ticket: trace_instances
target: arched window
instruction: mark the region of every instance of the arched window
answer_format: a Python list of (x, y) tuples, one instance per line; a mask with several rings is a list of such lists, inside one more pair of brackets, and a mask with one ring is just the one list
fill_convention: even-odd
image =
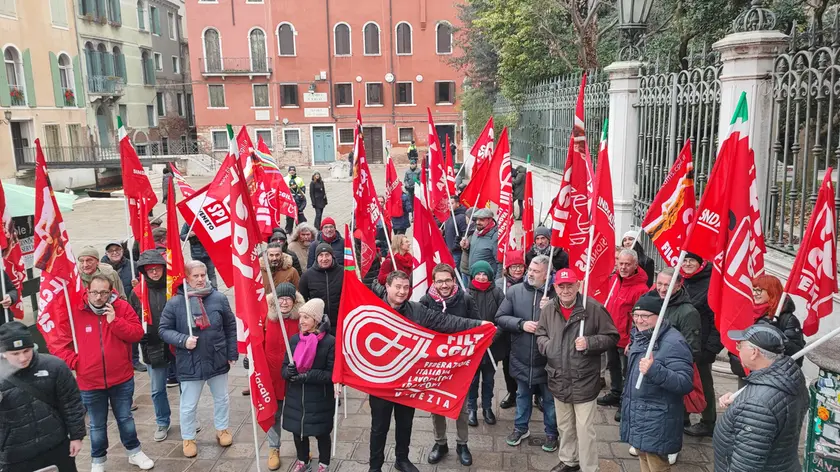
[(345, 23), (337, 23), (334, 29), (334, 47), (336, 56), (347, 56), (351, 55), (351, 33), (349, 25)]
[(147, 50), (143, 50), (141, 54), (141, 64), (143, 72), (144, 84), (149, 85), (154, 84), (154, 66), (151, 59), (149, 52)]
[(437, 54), (452, 54), (452, 27), (449, 23), (441, 22), (437, 24), (436, 31), (436, 48)]
[(221, 44), (219, 32), (215, 29), (209, 27), (203, 34), (204, 51), (205, 71), (208, 72), (217, 72), (222, 70)]
[(412, 28), (410, 24), (406, 22), (401, 22), (396, 27), (396, 51), (398, 55), (411, 55), (413, 50), (412, 37)]
[(372, 22), (366, 24), (363, 29), (364, 45), (364, 55), (380, 55), (380, 31), (378, 25)]
[(122, 53), (120, 48), (115, 46), (113, 49), (113, 57), (115, 68), (115, 73), (114, 75), (122, 78), (125, 83), (127, 78), (125, 63), (125, 58)]
[(113, 76), (114, 74), (113, 62), (105, 44), (100, 43), (97, 47), (97, 50), (99, 62), (99, 70), (101, 70), (101, 75), (108, 76)]
[(251, 70), (255, 72), (267, 72), (268, 69), (267, 64), (266, 40), (264, 31), (259, 28), (253, 28), (249, 34), (249, 43), (251, 58)]
[(72, 67), (72, 63), (69, 57), (65, 54), (61, 54), (58, 58), (59, 75), (61, 86), (65, 93), (65, 95), (68, 90), (74, 93), (75, 89), (74, 77)]
[[(18, 50), (12, 46), (7, 46), (4, 52), (4, 62), (7, 79), (9, 86), (9, 91), (11, 98), (11, 102), (12, 106), (22, 106), (26, 105), (26, 100), (25, 81), (21, 56)], [(0, 91), (0, 93), (7, 93), (4, 91)]]
[(144, 0), (138, 0), (137, 5), (138, 28), (141, 32), (146, 30), (145, 23), (145, 9)]
[(294, 26), (290, 23), (281, 23), (278, 28), (277, 37), (278, 35), (278, 48), (280, 56), (296, 56), (296, 47)]

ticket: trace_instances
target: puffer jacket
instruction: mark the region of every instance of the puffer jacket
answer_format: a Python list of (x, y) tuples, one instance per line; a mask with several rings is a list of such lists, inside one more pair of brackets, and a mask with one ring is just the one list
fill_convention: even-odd
[(263, 273), (263, 277), (264, 287), (269, 294), (280, 284), (286, 282), (291, 283), (297, 289), (299, 285), (300, 275), (297, 270), (293, 267), (293, 257), (289, 254), (283, 253), (280, 267), (276, 271), (272, 271), (272, 283), (268, 283), (268, 279), (265, 275), (264, 263), (262, 258), (260, 258), (260, 266)]
[[(12, 367), (4, 360), (0, 360), (0, 446), (0, 470), (4, 469), (3, 465), (10, 465), (31, 460), (53, 449), (66, 440), (81, 440), (86, 435), (85, 420), (85, 409), (81, 401), (79, 389), (71, 371), (62, 360), (51, 355), (35, 352), (29, 366), (12, 373)], [(54, 405), (61, 409), (57, 410), (14, 385), (6, 379), (9, 374), (39, 392)]]
[(663, 319), (652, 353), (654, 361), (638, 390), (634, 387), (640, 375), (639, 362), (645, 355), (651, 339), (653, 328), (642, 332), (634, 329), (632, 343), (628, 354), (627, 377), (622, 395), (620, 432), (621, 440), (640, 451), (656, 454), (662, 456), (679, 452), (682, 448), (684, 414), (686, 410), (682, 398), (693, 390), (693, 368), (691, 351), (681, 334)]
[[(555, 398), (564, 403), (576, 404), (589, 402), (595, 399), (600, 391), (600, 376), (601, 354), (615, 347), (619, 336), (605, 307), (589, 296), (585, 309), (583, 305), (583, 297), (579, 294), (568, 320), (562, 314), (559, 299), (555, 299), (542, 309), (535, 336), (540, 353), (547, 358), (546, 370), (549, 388)], [(580, 322), (584, 322), (584, 336), (587, 342), (587, 349), (579, 352), (575, 346), (575, 340), (580, 335)]]
[[(700, 318), (699, 314), (691, 302), (691, 299), (684, 287), (671, 295), (668, 306), (666, 310), (664, 319), (683, 336), (690, 348), (695, 361), (700, 353), (701, 345), (700, 341), (701, 327)], [(658, 297), (660, 296), (656, 290), (651, 290), (647, 295)]]
[(210, 321), (210, 327), (203, 329), (193, 328), (193, 335), (199, 338), (196, 347), (191, 350), (186, 349), (185, 343), (189, 335), (187, 314), (183, 289), (179, 289), (177, 294), (168, 301), (162, 314), (159, 329), (160, 337), (167, 343), (176, 346), (176, 372), (180, 381), (205, 380), (227, 373), (230, 369), (229, 361), (236, 361), (238, 357), (236, 335), (236, 318), (225, 295), (214, 289), (201, 300)]
[[(287, 382), (286, 396), (284, 401), (282, 419), (284, 429), (298, 435), (305, 436), (318, 436), (328, 434), (333, 430), (333, 417), (335, 412), (334, 391), (332, 380), (332, 374), (335, 357), (335, 337), (328, 333), (331, 329), (328, 318), (323, 318), (318, 331), (327, 333), (318, 343), (312, 368), (294, 382), (289, 372), (290, 360), (287, 355), (283, 362), (282, 375)], [(290, 338), (290, 347), (293, 354), (300, 340), (300, 332)]]
[[(141, 339), (140, 348), (145, 362), (153, 367), (167, 367), (170, 362), (174, 360), (174, 356), (169, 348), (160, 337), (159, 333), (160, 319), (167, 302), (166, 293), (166, 275), (165, 268), (159, 281), (146, 280), (149, 304), (151, 312), (152, 323), (148, 327), (143, 341)], [(140, 254), (137, 263), (138, 271), (142, 272), (145, 265), (162, 265), (166, 268), (166, 261), (157, 250), (147, 250)], [(138, 290), (129, 296), (129, 302), (134, 310), (138, 315), (142, 325), (142, 308)]]
[(290, 338), (299, 332), (299, 308), (306, 302), (298, 291), (291, 313), (283, 315), (283, 327), (281, 327), (279, 314), (276, 309), (274, 293), (267, 293), (266, 300), (269, 306), (265, 326), (265, 341), (264, 348), (269, 370), (273, 373), (272, 378), (276, 399), (281, 400), (285, 399), (286, 382), (282, 375), (275, 374), (282, 371), (283, 363), (286, 356), (286, 346), (282, 331), (285, 326), (286, 335)]
[(392, 230), (407, 230), (411, 225), (410, 215), (412, 215), (413, 209), (413, 204), (408, 194), (404, 193), (401, 196), (401, 203), (403, 211), (403, 215), (401, 216), (391, 218)]
[(708, 292), (712, 268), (711, 263), (689, 276), (682, 274), (684, 278), (683, 286), (690, 296), (692, 304), (699, 313), (701, 329), (700, 335), (701, 353), (695, 357), (695, 362), (709, 364), (714, 363), (717, 355), (723, 348), (720, 334), (715, 325), (715, 316), (708, 304)]
[(197, 236), (188, 237), (190, 225), (186, 223), (184, 223), (181, 228), (180, 235), (180, 239), (183, 241), (189, 240), (190, 246), (190, 254), (192, 259), (203, 261), (209, 259), (209, 255)]
[(432, 310), (462, 318), (481, 320), (476, 304), (470, 295), (464, 293), (458, 286), (457, 292), (444, 302), (446, 302), (445, 307), (442, 302), (435, 299), (428, 293), (419, 300), (420, 304)]
[(515, 168), (516, 174), (512, 181), (513, 197), (514, 201), (523, 200), (524, 198), (525, 185), (526, 173), (526, 168), (520, 165)]
[[(133, 291), (133, 287), (131, 283), (132, 279), (136, 277), (136, 274), (132, 273), (131, 262), (127, 256), (124, 256), (120, 262), (116, 264), (110, 261), (109, 257), (106, 255), (101, 258), (100, 262), (107, 264), (116, 272), (121, 282), (125, 292), (126, 297), (129, 297)], [(137, 262), (139, 265), (139, 260)]]
[(632, 325), (632, 320), (631, 313), (635, 304), (641, 296), (648, 292), (647, 276), (644, 270), (640, 266), (635, 273), (626, 278), (621, 278), (617, 270), (613, 275), (609, 283), (610, 287), (616, 287), (613, 291), (613, 295), (609, 300), (606, 306), (620, 335), (620, 337), (617, 347), (622, 349), (627, 346), (630, 340), (630, 333)]
[(330, 320), (330, 324), (331, 334), (335, 335), (335, 331), (337, 324), (338, 312), (343, 282), (344, 268), (336, 263), (334, 258), (332, 265), (326, 269), (321, 268), (317, 264), (306, 270), (301, 279), (299, 285), (299, 291), (306, 301), (316, 298), (322, 299), (325, 303), (325, 311)]
[[(343, 266), (344, 248), (344, 239), (340, 233), (336, 232), (335, 239), (329, 243), (333, 250), (334, 259), (339, 266)], [(307, 270), (317, 263), (315, 252), (318, 245), (325, 242), (322, 233), (319, 232), (316, 238), (309, 247), (307, 259)]]
[[(524, 332), (523, 327), (525, 321), (531, 321), (540, 322), (540, 302), (543, 295), (543, 287), (534, 287), (526, 281), (508, 288), (505, 298), (498, 310), (495, 318), (497, 326), (511, 334), (511, 344), (509, 364), (510, 375), (514, 378), (532, 385), (547, 384), (547, 376), (545, 368), (548, 359), (538, 351), (535, 334)], [(553, 300), (556, 296), (555, 290), (548, 290), (548, 298)]]
[(757, 472), (762, 471), (785, 472), (798, 472), (802, 470), (798, 450), (800, 435), (808, 410), (809, 398), (804, 375), (796, 363), (784, 355), (767, 368), (754, 371), (745, 379), (746, 385), (744, 390), (718, 419), (713, 436), (715, 472)]
[(74, 310), (74, 323), (79, 352), (75, 353), (72, 344), (56, 349), (54, 354), (66, 362), (70, 368), (76, 371), (79, 388), (84, 391), (100, 390), (124, 383), (134, 376), (131, 345), (140, 341), (144, 334), (140, 319), (128, 302), (118, 297), (117, 291), (113, 291), (110, 300), (115, 312), (115, 317), (111, 324), (107, 322), (106, 315), (96, 315), (87, 304), (88, 294), (84, 295), (85, 304)]
[[(468, 290), (471, 297), (475, 302), (478, 312), (480, 320), (489, 321), (495, 323), (495, 316), (504, 299), (505, 295), (501, 289), (492, 282), (487, 290), (479, 290), (472, 282), (468, 286)], [(510, 338), (509, 334), (497, 328), (493, 343), (489, 349), (492, 354), (494, 359), (498, 362), (505, 358), (510, 348)], [(485, 355), (481, 363), (490, 362), (489, 356)]]
[[(496, 225), (484, 234), (480, 236), (478, 231), (474, 231), (469, 237), (469, 246), (465, 253), (468, 257), (468, 262), (467, 269), (473, 266), (477, 261), (481, 260), (489, 263), (494, 272), (498, 272), (497, 250), (498, 248), (498, 226)], [(462, 254), (462, 260), (464, 259)]]
[[(454, 333), (471, 329), (480, 325), (481, 321), (449, 315), (426, 307), (419, 303), (408, 300), (395, 309), (399, 314), (420, 325), (430, 330), (441, 333)], [(371, 291), (377, 296), (387, 303), (386, 287), (373, 280), (370, 286)]]
[[(784, 354), (787, 356), (792, 356), (804, 348), (806, 343), (801, 328), (800, 322), (795, 314), (795, 304), (791, 298), (787, 296), (784, 301), (778, 318), (770, 319), (771, 313), (766, 313), (758, 318), (754, 324), (762, 323), (771, 325), (782, 331), (785, 335), (785, 349)], [(733, 373), (742, 379), (747, 375), (742, 365), (739, 357), (733, 353), (729, 353), (730, 366)], [(801, 368), (804, 359), (800, 358), (796, 362)]]

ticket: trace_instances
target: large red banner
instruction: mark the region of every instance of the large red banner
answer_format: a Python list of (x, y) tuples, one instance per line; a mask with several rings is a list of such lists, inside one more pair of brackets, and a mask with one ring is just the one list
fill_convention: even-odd
[(340, 383), (380, 398), (432, 413), (457, 419), (478, 366), (486, 350), (492, 343), (496, 328), (489, 324), (454, 334), (441, 334), (427, 329), (398, 314), (353, 276), (345, 275), (340, 305), (333, 382)]

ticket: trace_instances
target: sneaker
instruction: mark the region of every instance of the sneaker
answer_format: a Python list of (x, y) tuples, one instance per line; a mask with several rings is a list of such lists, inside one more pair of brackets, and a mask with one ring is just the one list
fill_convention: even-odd
[(302, 461), (298, 460), (297, 460), (291, 470), (291, 472), (307, 472), (308, 468), (308, 464)]
[(512, 433), (506, 438), (506, 443), (510, 446), (518, 446), (522, 440), (528, 438), (530, 435), (530, 431), (521, 431), (514, 429)]
[(158, 426), (154, 434), (154, 441), (161, 442), (167, 439), (170, 426)]
[(675, 454), (668, 454), (668, 461), (670, 465), (674, 465), (677, 461), (678, 457), (678, 453), (673, 453)]
[(270, 451), (267, 464), (269, 470), (278, 470), (281, 466), (281, 461), (279, 448), (271, 448)]
[(91, 472), (105, 472), (105, 463), (92, 463), (91, 466)]
[(218, 442), (220, 446), (225, 447), (229, 447), (232, 443), (232, 434), (226, 429), (222, 430), (217, 430), (216, 436)]
[(621, 402), (621, 396), (612, 392), (609, 392), (596, 400), (597, 405), (602, 406), (619, 406)]
[(149, 470), (153, 468), (155, 464), (146, 454), (141, 451), (129, 456), (128, 459), (129, 464), (135, 465), (142, 470)]
[(179, 383), (177, 379), (175, 378), (171, 378), (166, 380), (166, 387), (168, 388), (172, 388), (180, 386), (179, 385)]
[(329, 468), (329, 466), (322, 463), (319, 463), (318, 472), (328, 472)]
[(638, 452), (636, 448), (632, 446), (631, 446), (628, 451), (629, 454), (634, 457), (638, 457)]
[(188, 458), (193, 458), (197, 456), (197, 446), (195, 440), (183, 440), (183, 455)]
[(130, 411), (135, 411), (139, 408), (137, 406), (133, 401), (130, 408)]
[(546, 452), (554, 452), (558, 449), (559, 445), (559, 441), (557, 437), (553, 436), (547, 436), (546, 440), (542, 446), (542, 450)]

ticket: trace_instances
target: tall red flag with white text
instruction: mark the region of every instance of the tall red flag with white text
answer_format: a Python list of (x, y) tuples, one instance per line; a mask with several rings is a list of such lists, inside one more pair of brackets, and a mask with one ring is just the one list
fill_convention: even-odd
[[(500, 137), (496, 150), (496, 154), (500, 154), (501, 158), (499, 170), (500, 182), (497, 219), (498, 227), (497, 256), (498, 261), (505, 261), (505, 256), (507, 251), (516, 249), (517, 245), (513, 235), (513, 207), (510, 153), (510, 149), (507, 128), (504, 128)], [(486, 184), (491, 186), (496, 183), (492, 181), (492, 177), (488, 177)], [(487, 168), (494, 169), (493, 165)], [(494, 160), (498, 157), (494, 156)]]
[(355, 232), (361, 243), (361, 262), (360, 266), (362, 277), (366, 274), (377, 256), (376, 251), (376, 223), (381, 218), (376, 193), (366, 157), (363, 135), (361, 131), (361, 119), (360, 108), (357, 108), (357, 127), (355, 143), (355, 166), (353, 178)]
[[(10, 209), (6, 203), (5, 192), (0, 181), (0, 221), (2, 221), (2, 228), (0, 228), (0, 250), (2, 250), (2, 257), (3, 265), (0, 269), (10, 276), (13, 287), (5, 287), (7, 291), (14, 289), (21, 295), (26, 276), (20, 243), (15, 232), (14, 223), (12, 219)], [(15, 319), (22, 319), (24, 315), (23, 297), (19, 296), (17, 302), (11, 305), (9, 309)]]
[(157, 204), (158, 200), (142, 165), (121, 118), (118, 115), (118, 131), (120, 143), (120, 159), (124, 192), (128, 205), (129, 223), (134, 239), (139, 242), (142, 248), (145, 242), (152, 241), (147, 214)]
[(169, 194), (167, 200), (167, 229), (166, 254), (165, 258), (166, 262), (166, 294), (168, 299), (175, 295), (185, 276), (184, 260), (179, 233), (178, 215), (176, 209), (174, 185), (170, 182)]
[(428, 204), (434, 215), (438, 221), (446, 221), (449, 217), (450, 212), (447, 191), (447, 179), (446, 164), (434, 123), (430, 109), (427, 107), (428, 121), (429, 163), (428, 168), (430, 175), (429, 201)]
[(413, 268), (411, 276), (412, 284), (411, 301), (417, 301), (425, 295), (430, 287), (433, 280), (432, 273), (434, 266), (440, 263), (446, 263), (455, 268), (454, 259), (439, 229), (436, 225), (432, 214), (425, 201), (423, 183), (421, 182), (418, 189), (415, 193), (413, 211), (414, 220), (412, 244)]
[(597, 162), (595, 196), (595, 205), (592, 210), (592, 235), (591, 252), (588, 256), (578, 262), (585, 272), (587, 259), (590, 266), (588, 294), (601, 303), (605, 303), (610, 289), (610, 279), (615, 267), (615, 224), (611, 175), (607, 140), (608, 126), (606, 120), (602, 132)]
[(475, 178), (477, 170), (494, 154), (494, 124), (492, 115), (488, 120), (471, 149), (468, 156), (471, 161), (471, 179)]
[(237, 144), (234, 138), (232, 126), (228, 123), (227, 127), (228, 139), (228, 153), (222, 162), (213, 180), (209, 185), (207, 192), (207, 198), (219, 201), (225, 201), (229, 196), (230, 181), (232, 180), (232, 169), (234, 162), (239, 160), (239, 152)]
[(386, 187), (385, 192), (386, 210), (391, 218), (400, 217), (404, 216), (404, 211), (402, 203), (403, 185), (397, 173), (393, 160), (389, 156), (386, 166)]
[(524, 194), (524, 211), (521, 216), (522, 226), (524, 233), (524, 246), (523, 251), (527, 251), (534, 245), (535, 218), (533, 192), (533, 184), (532, 173), (530, 170), (526, 170)]
[(504, 128), (490, 160), (485, 162), (478, 171), (474, 171), (472, 179), (461, 194), (461, 202), (467, 206), (474, 206), (481, 209), (491, 202), (501, 207), (506, 204), (505, 200), (508, 196), (505, 189), (512, 188), (512, 178), (510, 162), (510, 149), (507, 128)]
[(837, 273), (836, 213), (833, 187), (831, 179), (833, 170), (829, 166), (825, 171), (824, 179), (820, 187), (816, 203), (785, 287), (785, 292), (803, 297), (806, 301), (807, 317), (802, 328), (803, 334), (811, 336), (819, 331), (820, 319), (831, 314), (833, 309), (833, 295), (838, 292)]

